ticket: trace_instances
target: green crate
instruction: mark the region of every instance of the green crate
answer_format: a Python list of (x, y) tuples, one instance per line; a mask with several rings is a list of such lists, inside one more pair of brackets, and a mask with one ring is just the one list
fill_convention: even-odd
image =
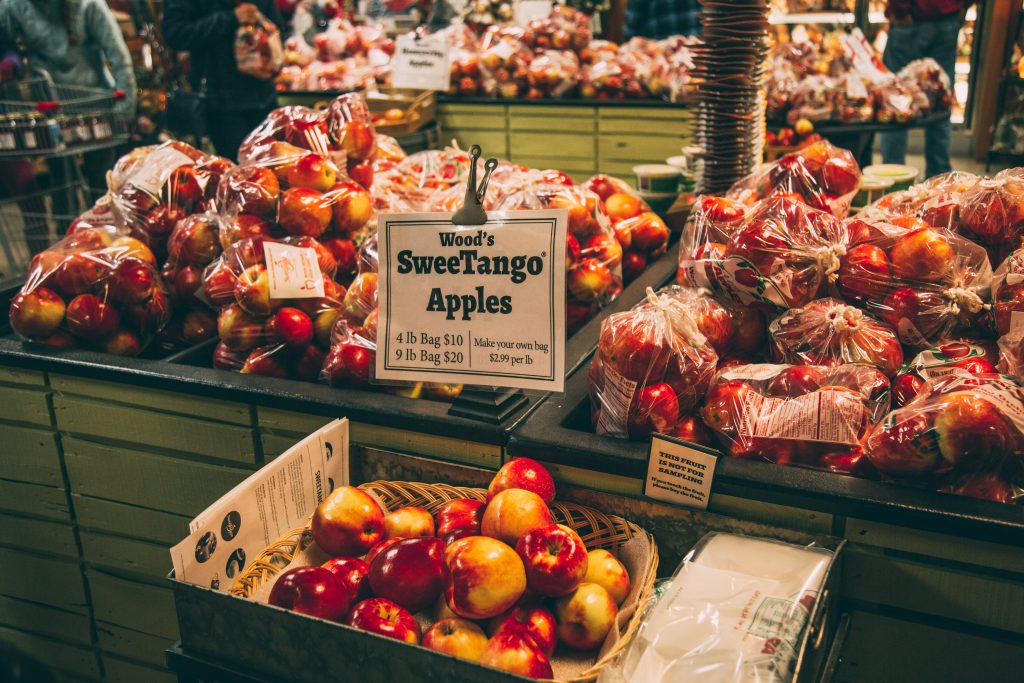
[(75, 538), (73, 525), (40, 519), (33, 519), (0, 513), (0, 545), (42, 553), (78, 559), (78, 548)]
[(0, 547), (0, 593), (11, 598), (26, 600), (67, 610), (77, 611), (85, 608), (87, 604), (79, 562), (44, 556), (22, 550)]
[(0, 624), (17, 630), (79, 644), (91, 645), (90, 619), (84, 606), (78, 611), (66, 610), (18, 599), (0, 596)]
[(97, 622), (96, 626), (98, 642), (100, 648), (104, 654), (111, 654), (133, 660), (160, 668), (165, 665), (165, 651), (174, 642), (163, 637), (149, 634), (103, 622)]
[(85, 530), (81, 530), (80, 534), (83, 558), (88, 565), (117, 572), (137, 575), (147, 580), (160, 581), (166, 576), (171, 567), (169, 551), (171, 545), (150, 542)]
[(174, 641), (179, 638), (173, 598), (170, 590), (148, 583), (143, 583), (91, 568), (85, 571), (91, 595), (95, 619), (99, 622), (104, 622)]
[(0, 511), (31, 516), (70, 522), (71, 516), (67, 501), (65, 490), (61, 488), (9, 481), (0, 479)]
[(52, 430), (17, 426), (0, 421), (0, 431), (3, 435), (4, 445), (4, 454), (0, 461), (0, 478), (10, 480), (56, 487), (63, 487), (63, 481), (60, 462), (60, 453), (56, 435)]
[(51, 668), (78, 676), (99, 678), (100, 674), (97, 652), (89, 648), (62, 642), (12, 629), (0, 628), (0, 639), (8, 642), (25, 654)]
[(189, 516), (165, 512), (81, 495), (72, 494), (72, 503), (75, 510), (77, 523), (81, 529), (106, 532), (172, 546), (188, 535)]

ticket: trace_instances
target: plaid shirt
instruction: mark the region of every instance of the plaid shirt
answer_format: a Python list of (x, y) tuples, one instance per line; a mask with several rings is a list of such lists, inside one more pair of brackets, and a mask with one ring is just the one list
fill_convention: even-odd
[(625, 36), (627, 39), (637, 36), (658, 39), (674, 35), (693, 35), (702, 32), (698, 16), (699, 9), (697, 0), (627, 0)]

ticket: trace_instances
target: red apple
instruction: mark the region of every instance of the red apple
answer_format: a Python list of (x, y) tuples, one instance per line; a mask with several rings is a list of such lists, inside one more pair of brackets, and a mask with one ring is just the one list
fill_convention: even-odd
[(336, 272), (340, 274), (339, 276), (349, 275), (355, 271), (357, 264), (357, 250), (355, 244), (351, 239), (336, 237), (326, 239), (322, 241), (323, 246), (329, 250), (335, 261), (336, 265)]
[(150, 265), (136, 258), (128, 258), (119, 262), (115, 267), (110, 280), (109, 296), (113, 301), (128, 304), (135, 304), (149, 299), (152, 294), (156, 279), (156, 275)]
[(210, 306), (219, 307), (235, 302), (235, 288), (238, 282), (238, 278), (229, 267), (223, 264), (214, 264), (204, 273), (203, 282), (203, 291)]
[(607, 215), (614, 220), (612, 221), (632, 218), (640, 214), (642, 210), (642, 206), (639, 199), (633, 195), (622, 192), (615, 192), (605, 199), (605, 207)]
[(927, 282), (939, 282), (952, 267), (954, 256), (953, 248), (948, 238), (939, 232), (928, 227), (912, 231), (899, 238), (890, 249), (890, 256), (894, 275), (899, 278)]
[(335, 165), (319, 154), (311, 153), (298, 159), (287, 167), (287, 181), (289, 186), (295, 188), (305, 188), (325, 192), (336, 183), (337, 171)]
[(619, 242), (613, 235), (604, 233), (599, 233), (592, 236), (585, 241), (582, 250), (582, 254), (588, 257), (596, 259), (607, 267), (613, 269), (621, 263), (623, 255), (623, 249)]
[(353, 607), (346, 620), (348, 625), (361, 630), (392, 638), (412, 644), (418, 644), (420, 637), (420, 628), (415, 618), (410, 613), (393, 602), (384, 598), (371, 598), (358, 603)]
[(384, 529), (384, 514), (376, 500), (364, 491), (352, 486), (341, 486), (330, 493), (327, 497), (317, 508), (312, 518), (311, 528), (314, 539), (322, 550), (333, 556), (361, 556), (383, 537)]
[(610, 552), (604, 549), (595, 549), (588, 552), (588, 568), (583, 581), (600, 585), (611, 595), (617, 605), (621, 605), (629, 594), (630, 586), (630, 578), (624, 565)]
[(29, 292), (21, 291), (12, 299), (9, 316), (11, 327), (21, 336), (27, 339), (40, 339), (54, 334), (64, 320), (66, 308), (65, 303), (54, 291), (45, 287), (37, 287)]
[(352, 160), (348, 161), (346, 170), (350, 178), (364, 188), (369, 190), (373, 185), (375, 166), (375, 160), (369, 159), (365, 159), (360, 161)]
[(354, 183), (348, 182), (336, 184), (327, 195), (328, 199), (331, 203), (333, 226), (343, 236), (364, 227), (371, 217), (373, 210), (373, 200), (366, 190)]
[(120, 314), (116, 308), (92, 294), (82, 294), (75, 298), (67, 305), (66, 314), (68, 329), (71, 333), (79, 337), (96, 340), (109, 336), (115, 331), (120, 323)]
[(246, 239), (271, 237), (272, 233), (271, 225), (262, 217), (250, 214), (239, 214), (231, 221), (226, 223), (220, 233), (222, 247), (226, 249), (231, 245)]
[(901, 374), (892, 382), (893, 398), (894, 406), (901, 407), (905, 405), (915, 398), (925, 387), (925, 380), (913, 374)]
[(303, 349), (311, 343), (313, 336), (313, 325), (308, 315), (300, 310), (293, 308), (285, 307), (278, 310), (270, 319), (267, 324), (266, 331), (268, 336), (289, 348), (299, 350)]
[(623, 256), (622, 267), (623, 279), (626, 284), (631, 282), (641, 275), (647, 266), (647, 260), (645, 256), (636, 252), (628, 252)]
[(553, 519), (545, 501), (537, 494), (529, 490), (513, 488), (498, 492), (490, 501), (484, 511), (481, 523), (482, 534), (501, 540), (514, 548), (519, 539), (531, 530), (553, 524)]
[(133, 237), (127, 236), (122, 236), (113, 240), (111, 246), (117, 253), (116, 259), (133, 257), (143, 261), (155, 267), (157, 265), (155, 257), (150, 249), (141, 241)]
[(238, 304), (250, 314), (256, 316), (267, 316), (274, 309), (270, 295), (270, 277), (265, 265), (253, 265), (246, 269), (236, 280), (234, 291), (235, 298)]
[(698, 416), (685, 416), (680, 418), (672, 430), (670, 435), (678, 439), (691, 443), (707, 446), (713, 446), (712, 438)]
[(247, 357), (239, 372), (243, 374), (249, 374), (268, 377), (274, 377), (284, 379), (290, 377), (286, 360), (279, 347), (273, 346), (263, 346), (253, 349)]
[(102, 281), (109, 276), (111, 269), (109, 264), (95, 256), (86, 254), (70, 254), (63, 261), (57, 269), (54, 276), (55, 283), (60, 292), (67, 297), (72, 297), (82, 294), (89, 293)]
[(263, 324), (256, 318), (250, 315), (246, 311), (236, 304), (231, 304), (221, 309), (217, 321), (217, 331), (222, 343), (230, 350), (236, 352), (246, 352), (258, 346), (266, 340), (266, 335)]
[(275, 582), (268, 599), (269, 604), (319, 618), (330, 620), (336, 620), (347, 614), (354, 596), (344, 584), (330, 571), (321, 567), (308, 566), (294, 568), (282, 573)]
[(632, 244), (632, 249), (647, 254), (653, 254), (662, 251), (669, 239), (669, 231), (663, 220), (656, 214), (652, 212), (646, 212), (636, 216), (635, 223), (631, 226)]
[(843, 296), (857, 302), (876, 301), (884, 295), (888, 288), (890, 269), (888, 260), (884, 251), (877, 246), (870, 244), (861, 244), (850, 249), (842, 261), (838, 274), (837, 285)]
[(176, 205), (160, 205), (145, 214), (142, 225), (145, 236), (149, 246), (155, 251), (164, 252), (166, 241), (178, 223), (189, 215), (184, 209)]
[(436, 622), (424, 633), (421, 644), (426, 648), (471, 661), (480, 661), (487, 646), (488, 639), (481, 628), (476, 624), (470, 621), (456, 617), (443, 619)]
[[(473, 531), (473, 535), (479, 534), (482, 517), (485, 506), (484, 502), (466, 498), (451, 500), (442, 506), (436, 514), (436, 532), (438, 537), (443, 537), (456, 530), (469, 529)], [(492, 486), (497, 477), (492, 482)]]
[(612, 274), (609, 268), (602, 262), (594, 258), (583, 258), (577, 267), (567, 274), (567, 285), (569, 290), (576, 299), (585, 302), (594, 301), (601, 298), (612, 285)]
[(372, 592), (367, 577), (369, 566), (364, 560), (351, 557), (335, 557), (320, 565), (333, 573), (346, 588), (354, 601), (359, 601), (371, 598)]
[(374, 362), (374, 351), (360, 344), (346, 343), (333, 346), (326, 357), (323, 370), (325, 378), (330, 386), (337, 387), (357, 388), (366, 386), (369, 382)]
[(168, 254), (179, 263), (202, 267), (214, 260), (221, 252), (220, 227), (216, 220), (211, 219), (204, 215), (195, 215), (187, 218), (178, 223), (168, 239)]
[(554, 597), (560, 597), (574, 591), (587, 573), (587, 551), (580, 537), (572, 529), (554, 524), (545, 527), (540, 527), (528, 532), (520, 538), (516, 546), (516, 550), (523, 562), (526, 571), (528, 587), (539, 595)]
[(489, 666), (515, 674), (538, 679), (549, 679), (553, 677), (553, 672), (548, 658), (531, 638), (522, 633), (514, 631), (503, 631), (490, 639), (480, 661), (484, 665)]
[(389, 599), (413, 613), (419, 612), (434, 602), (444, 587), (444, 544), (439, 538), (405, 538), (378, 553), (369, 564), (368, 580), (375, 596)]
[(243, 366), (247, 357), (247, 352), (240, 352), (231, 350), (225, 343), (221, 342), (214, 349), (212, 360), (212, 364), (215, 369), (239, 372)]
[(606, 589), (595, 583), (584, 582), (571, 594), (561, 598), (555, 604), (555, 612), (558, 623), (558, 635), (559, 641), (575, 649), (584, 650), (595, 649), (601, 645), (614, 625), (618, 610), (616, 602)]
[(766, 388), (766, 395), (773, 397), (786, 398), (793, 398), (813, 392), (825, 385), (827, 379), (825, 373), (813, 366), (791, 366), (779, 372), (768, 384)]
[(885, 420), (868, 438), (865, 445), (867, 456), (871, 463), (878, 471), (886, 474), (918, 477), (933, 471), (941, 458), (937, 436), (932, 426), (930, 414), (899, 410), (890, 414)]
[(616, 181), (606, 175), (596, 175), (588, 180), (585, 187), (599, 196), (602, 201), (606, 202), (608, 198), (620, 190)]
[(268, 217), (274, 214), (281, 191), (280, 184), (277, 177), (271, 169), (261, 166), (245, 166), (232, 171), (225, 176), (218, 189), (218, 197), (222, 206), (236, 210), (240, 214), (249, 214), (261, 217)]
[(313, 382), (318, 380), (326, 357), (326, 353), (323, 349), (311, 344), (305, 348), (299, 356), (291, 362), (290, 373), (292, 377), (301, 381)]
[(281, 199), (278, 209), (277, 222), (289, 235), (300, 236), (318, 237), (325, 231), (332, 218), (332, 210), (329, 198), (325, 195), (315, 190), (300, 187), (287, 189), (281, 195)]
[(372, 546), (366, 553), (363, 559), (367, 564), (371, 563), (376, 556), (399, 541), (403, 540), (403, 537), (392, 537), (390, 538), (383, 538)]
[(511, 631), (523, 633), (531, 638), (534, 642), (549, 658), (553, 655), (557, 642), (557, 624), (553, 613), (549, 610), (536, 604), (527, 604), (515, 607), (510, 611), (493, 619), (490, 623), (489, 631), (492, 636), (505, 631)]
[(342, 313), (348, 320), (357, 325), (361, 325), (366, 318), (376, 307), (378, 278), (376, 273), (370, 272), (359, 273), (350, 285), (344, 296)]
[(142, 347), (142, 343), (138, 335), (129, 330), (121, 329), (115, 332), (101, 342), (101, 349), (106, 353), (122, 356), (137, 356), (141, 351)]
[(447, 570), (445, 576), (445, 595), (449, 608), (460, 616), (471, 619), (488, 619), (508, 610), (521, 598), (526, 588), (526, 576), (522, 561), (512, 548), (496, 539), (485, 536), (470, 536), (456, 541), (444, 548), (444, 557)]
[(631, 438), (644, 438), (656, 432), (661, 433), (669, 433), (679, 419), (680, 407), (678, 398), (671, 385), (665, 382), (661, 382), (643, 387), (635, 395), (628, 414), (628, 433)]
[(188, 344), (192, 345), (197, 344), (217, 336), (217, 319), (211, 311), (204, 307), (189, 310), (182, 322), (182, 339)]
[(205, 178), (201, 179), (200, 174), (194, 166), (186, 165), (175, 168), (168, 177), (163, 189), (164, 200), (170, 204), (174, 204), (187, 211), (191, 209), (204, 195)]
[(943, 397), (940, 410), (935, 414), (934, 429), (937, 433), (939, 451), (946, 462), (963, 471), (991, 470), (993, 463), (1000, 463), (1008, 453), (1016, 453), (1022, 444), (1019, 434), (1002, 415), (996, 405), (978, 395), (966, 391), (952, 393)]
[(510, 460), (503, 465), (492, 479), (488, 488), (487, 499), (488, 503), (499, 493), (507, 489), (517, 488), (531, 491), (540, 496), (544, 502), (549, 504), (555, 500), (555, 484), (550, 474), (538, 461), (525, 457), (517, 457)]
[(434, 519), (427, 510), (421, 507), (401, 507), (385, 515), (385, 537), (389, 538), (398, 537), (408, 538), (419, 537), (434, 537)]

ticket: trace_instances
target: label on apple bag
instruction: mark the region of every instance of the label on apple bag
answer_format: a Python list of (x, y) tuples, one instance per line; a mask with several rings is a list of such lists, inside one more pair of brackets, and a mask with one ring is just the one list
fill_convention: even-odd
[(392, 65), (392, 86), (398, 88), (411, 88), (423, 90), (447, 91), (451, 83), (449, 42), (442, 36), (418, 36), (406, 34), (396, 38), (394, 59)]
[(711, 449), (656, 433), (652, 438), (647, 474), (643, 493), (650, 498), (664, 502), (703, 510), (707, 509), (719, 454)]
[(628, 429), (627, 423), (629, 411), (638, 383), (625, 377), (614, 369), (609, 362), (601, 363), (602, 383), (598, 396), (601, 406), (597, 422), (596, 430), (598, 434), (626, 434)]
[(852, 445), (857, 444), (867, 416), (866, 409), (857, 393), (839, 390), (827, 390), (814, 392), (793, 398), (766, 397), (759, 394), (750, 397), (744, 406), (744, 419), (740, 420), (739, 433), (743, 437), (797, 440)]
[(130, 184), (144, 190), (152, 196), (159, 196), (162, 187), (173, 171), (181, 166), (190, 165), (194, 163), (190, 157), (173, 147), (165, 147), (154, 152), (144, 159), (140, 168), (129, 180)]
[(270, 299), (320, 298), (325, 296), (325, 287), (316, 252), (313, 248), (295, 246), (271, 242), (264, 242), (264, 251), (269, 279)]
[(189, 523), (189, 535), (170, 550), (176, 579), (226, 592), (241, 572), (269, 546), (291, 530), (305, 526), (315, 509), (335, 487), (348, 485), (350, 473), (349, 460), (349, 424), (347, 418), (333, 421), (302, 440), (243, 481)]
[(514, 23), (520, 26), (526, 27), (532, 19), (542, 19), (547, 17), (551, 14), (552, 6), (552, 0), (518, 0), (514, 7)]
[(560, 392), (564, 389), (565, 356), (565, 257), (567, 210), (490, 212), (484, 226), (454, 226), (450, 213), (386, 214), (380, 218), (379, 241), (378, 332), (375, 377), (380, 380), (420, 381), (531, 389)]

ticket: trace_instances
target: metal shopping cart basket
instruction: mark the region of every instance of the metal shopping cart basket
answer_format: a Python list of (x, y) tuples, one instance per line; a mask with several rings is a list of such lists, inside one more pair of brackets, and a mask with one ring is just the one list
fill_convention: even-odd
[(99, 88), (55, 83), (44, 70), (32, 70), (22, 79), (0, 84), (0, 163), (38, 162), (43, 159), (62, 165), (64, 182), (41, 189), (21, 193), (8, 191), (0, 200), (0, 281), (24, 273), (32, 253), (61, 236), (69, 222), (89, 206), (93, 196), (103, 193), (105, 188), (89, 188), (77, 158), (81, 153), (118, 146), (129, 139), (128, 122), (115, 111), (117, 102), (123, 98), (123, 93)]

